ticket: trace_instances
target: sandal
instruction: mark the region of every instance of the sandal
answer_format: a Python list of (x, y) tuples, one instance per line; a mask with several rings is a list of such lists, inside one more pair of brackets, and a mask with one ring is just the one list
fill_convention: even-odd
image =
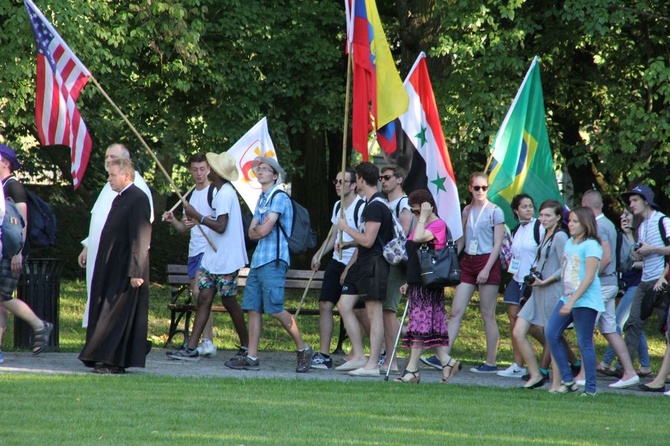
[(572, 392), (576, 392), (579, 388), (576, 383), (576, 382), (573, 381), (568, 383), (562, 382), (561, 386), (552, 393), (561, 394), (566, 394)]
[(32, 351), (33, 355), (37, 355), (41, 353), (44, 349), (44, 348), (48, 346), (53, 327), (51, 323), (44, 321), (42, 321), (44, 325), (42, 329), (34, 331), (33, 342), (33, 347)]
[(395, 382), (408, 383), (414, 383), (418, 384), (420, 381), (420, 374), (418, 370), (414, 371), (411, 371), (406, 369), (402, 376), (394, 379)]
[[(447, 364), (442, 367), (442, 378), (441, 383), (448, 383), (451, 379), (455, 377), (462, 367), (460, 361), (456, 360), (452, 357)], [(447, 374), (445, 376), (445, 371), (447, 368), (449, 369)]]

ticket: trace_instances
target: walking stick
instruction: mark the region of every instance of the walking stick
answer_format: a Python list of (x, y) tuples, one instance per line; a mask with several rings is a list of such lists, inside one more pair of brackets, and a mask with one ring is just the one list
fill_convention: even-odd
[[(178, 201), (175, 204), (168, 212), (174, 212), (178, 206), (182, 204), (182, 200)], [(195, 185), (193, 185), (184, 195), (185, 197), (195, 189)]]
[(408, 297), (406, 304), (401, 322), (395, 342), (394, 346), (389, 363), (384, 380), (388, 381), (392, 363), (395, 358), (397, 347), (401, 334), (404, 324), (405, 318), (406, 318), (409, 306), (409, 299)]
[[(316, 273), (316, 270), (312, 270), (312, 273), (309, 279), (301, 299), (296, 311), (295, 316), (296, 317), (298, 316), (304, 303), (305, 298), (308, 291), (311, 285), (313, 279)], [(333, 230), (333, 226), (331, 225), (328, 235), (327, 234), (326, 240), (329, 240), (331, 236)], [(319, 255), (319, 261), (323, 254), (323, 248), (326, 246), (322, 244), (322, 245), (318, 253)]]

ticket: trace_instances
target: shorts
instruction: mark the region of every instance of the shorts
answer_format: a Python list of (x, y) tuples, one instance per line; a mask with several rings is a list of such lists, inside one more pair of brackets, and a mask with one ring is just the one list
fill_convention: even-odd
[[(478, 274), (480, 273), (486, 264), (491, 254), (471, 255), (465, 253), (460, 261), (461, 271), (461, 283), (477, 285), (476, 279)], [(491, 268), (486, 285), (499, 285), (501, 281), (501, 266), (500, 259), (496, 258), (495, 262)]]
[(406, 283), (406, 267), (403, 265), (390, 265), (389, 273), (387, 283), (386, 299), (383, 305), (383, 310), (397, 312), (398, 305), (401, 298), (399, 287)]
[(525, 283), (520, 284), (513, 279), (511, 279), (505, 290), (503, 297), (503, 302), (509, 304), (514, 305), (521, 306), (521, 302), (526, 299), (523, 295), (524, 290), (526, 287)]
[(216, 289), (216, 295), (222, 298), (236, 296), (238, 292), (237, 279), (238, 275), (238, 271), (236, 271), (231, 274), (213, 274), (202, 268), (200, 268), (201, 273), (198, 282), (198, 287), (200, 290), (207, 289)]
[(601, 286), (601, 290), (603, 301), (605, 308), (605, 312), (599, 314), (596, 323), (601, 334), (606, 334), (615, 333), (617, 330), (615, 311), (615, 299), (618, 293), (618, 285), (607, 285), (605, 286)]
[(20, 273), (13, 273), (11, 269), (11, 259), (2, 258), (0, 264), (0, 301), (8, 301), (12, 300), (14, 291), (17, 287), (20, 276)]
[(203, 257), (204, 252), (188, 258), (188, 273), (189, 279), (194, 279), (198, 270), (201, 269), (201, 261)]
[(242, 309), (259, 313), (272, 314), (280, 313), (284, 311), (284, 290), (288, 268), (288, 264), (283, 261), (272, 261), (259, 267), (251, 268), (246, 283), (242, 303)]
[(386, 297), (388, 276), (390, 264), (380, 255), (376, 260), (369, 259), (361, 263), (358, 261), (351, 266), (349, 270), (342, 289), (342, 294), (351, 295), (359, 295), (361, 301), (372, 301), (374, 300), (385, 301)]
[(330, 302), (336, 305), (340, 297), (342, 286), (340, 283), (340, 278), (346, 267), (346, 265), (332, 258), (328, 263), (324, 275), (322, 286), (320, 293), (319, 302)]

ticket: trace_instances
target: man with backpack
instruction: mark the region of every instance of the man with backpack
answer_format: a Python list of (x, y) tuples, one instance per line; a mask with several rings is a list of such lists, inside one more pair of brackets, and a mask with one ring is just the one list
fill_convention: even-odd
[(646, 303), (655, 302), (656, 294), (654, 287), (665, 267), (665, 256), (670, 255), (670, 246), (668, 246), (668, 235), (670, 235), (670, 220), (661, 212), (659, 207), (654, 201), (654, 193), (647, 185), (639, 184), (628, 192), (622, 194), (622, 198), (634, 215), (644, 218), (638, 229), (638, 241), (634, 247), (633, 254), (636, 260), (642, 260), (642, 276), (632, 304), (629, 317), (623, 328), (625, 342), (630, 358), (634, 361), (638, 352), (639, 338), (645, 321), (651, 314)]
[[(182, 219), (176, 219), (172, 211), (166, 211), (163, 215), (162, 220), (171, 224), (179, 233), (188, 233), (190, 237), (188, 257), (188, 276), (191, 281), (192, 297), (197, 304), (199, 291), (197, 273), (201, 265), (201, 261), (208, 244), (206, 237), (212, 232), (206, 225), (196, 226), (195, 220), (188, 217), (185, 213)], [(193, 191), (184, 198), (200, 215), (212, 215), (212, 205), (216, 186), (209, 181), (210, 167), (204, 154), (196, 153), (189, 158), (189, 171), (195, 183)], [(203, 332), (203, 339), (197, 349), (200, 356), (209, 357), (216, 355), (217, 350), (213, 343), (213, 320), (211, 313)]]
[[(38, 354), (48, 345), (53, 326), (37, 317), (30, 307), (21, 300), (12, 297), (17, 286), (23, 266), (25, 248), (10, 258), (2, 258), (0, 262), (0, 348), (2, 344), (2, 339), (8, 318), (8, 311), (29, 323), (35, 331), (33, 339), (33, 353)], [(1, 213), (0, 224), (5, 213), (5, 198), (12, 198), (25, 224), (28, 220), (27, 195), (23, 185), (12, 175), (13, 171), (21, 168), (14, 150), (4, 144), (0, 144), (0, 177), (3, 187), (0, 191)], [(26, 226), (23, 227), (23, 239), (25, 243), (27, 233)], [(0, 350), (0, 363), (4, 363), (4, 355)], [(11, 182), (10, 178), (16, 180)]]
[[(383, 256), (383, 248), (393, 237), (393, 219), (386, 200), (377, 188), (379, 169), (369, 162), (364, 162), (355, 167), (357, 189), (368, 200), (363, 212), (363, 228), (362, 232), (351, 229), (346, 219), (340, 218), (338, 222), (338, 229), (349, 234), (358, 246), (345, 280), (338, 306), (344, 324), (350, 339), (352, 347), (349, 360), (335, 369), (341, 371), (348, 371), (351, 376), (374, 377), (380, 374), (379, 361), (384, 334), (383, 313), (383, 304), (386, 299), (389, 264)], [(363, 348), (361, 331), (353, 308), (360, 299), (364, 302), (370, 326), (370, 356), (366, 359)]]
[[(324, 277), (319, 300), (319, 311), (320, 351), (313, 356), (311, 367), (318, 369), (331, 369), (333, 365), (330, 355), (330, 345), (334, 329), (333, 314), (333, 309), (339, 299), (341, 292), (341, 279), (355, 251), (355, 247), (352, 243), (354, 238), (343, 232), (341, 242), (338, 237), (337, 223), (343, 209), (345, 217), (350, 227), (357, 230), (361, 217), (361, 213), (365, 202), (356, 192), (355, 172), (353, 168), (347, 168), (343, 179), (341, 171), (337, 175), (336, 180), (333, 181), (337, 194), (342, 198), (335, 203), (331, 217), (332, 228), (329, 235), (312, 259), (311, 265), (314, 272), (319, 269), (322, 256), (333, 251), (332, 257), (329, 261), (324, 273)], [(337, 243), (341, 243), (339, 252), (334, 249)]]
[(279, 321), (295, 342), (297, 349), (297, 363), (296, 372), (301, 373), (309, 371), (312, 357), (314, 352), (304, 341), (293, 315), (284, 308), (284, 287), (290, 262), (289, 241), (293, 231), (293, 203), (288, 195), (279, 189), (279, 184), (285, 180), (285, 172), (274, 157), (256, 157), (252, 163), (252, 168), (262, 189), (248, 233), (251, 240), (258, 240), (258, 244), (252, 257), (250, 270), (247, 280), (242, 305), (243, 310), (248, 310), (249, 332), (248, 354), (244, 356), (237, 356), (224, 363), (227, 367), (240, 370), (259, 370), (258, 350), (262, 327), (262, 313), (269, 314)]
[[(409, 205), (408, 197), (403, 189), (405, 173), (401, 167), (394, 165), (383, 166), (379, 178), (382, 190), (388, 201), (388, 207), (400, 222), (405, 235), (409, 236), (414, 225), (414, 218)], [(390, 265), (386, 298), (383, 306), (384, 336), (386, 351), (390, 353), (393, 349), (399, 328), (397, 310), (401, 297), (400, 288), (406, 281), (406, 267), (402, 263), (397, 265)], [(383, 374), (389, 366), (394, 373), (398, 370), (397, 363), (389, 364), (390, 355), (383, 355), (384, 361), (380, 360)]]
[[(118, 194), (112, 190), (109, 182), (106, 182), (101, 191), (91, 211), (91, 217), (88, 236), (82, 242), (83, 248), (78, 257), (78, 265), (86, 270), (87, 300), (83, 317), (82, 326), (87, 328), (90, 305), (90, 297), (93, 272), (97, 255), (100, 238), (103, 228), (114, 200)], [(105, 170), (109, 172), (109, 164), (112, 160), (121, 158), (130, 160), (130, 154), (127, 148), (122, 144), (115, 143), (111, 145), (106, 149), (105, 156)], [(138, 171), (135, 171), (133, 182), (136, 186), (146, 194), (149, 200), (150, 208), (150, 221), (153, 222), (154, 216), (153, 202), (151, 192), (147, 184)]]
[[(602, 213), (603, 203), (601, 193), (595, 190), (589, 190), (582, 196), (582, 205), (591, 209), (595, 215), (598, 234), (602, 245), (603, 253), (599, 265), (598, 275), (601, 283), (601, 291), (605, 312), (599, 315), (597, 321), (597, 326), (600, 332), (607, 340), (618, 357), (623, 370), (623, 374), (620, 380), (608, 386), (614, 388), (626, 388), (639, 384), (639, 378), (634, 368), (622, 337), (617, 330), (615, 311), (615, 298), (618, 292), (618, 281), (616, 269), (616, 261), (617, 252), (616, 247), (617, 235), (616, 226)], [(581, 372), (576, 378), (580, 380), (583, 373)]]
[(198, 342), (211, 315), (211, 308), (215, 295), (220, 297), (223, 305), (227, 309), (239, 338), (241, 347), (236, 357), (245, 357), (247, 352), (248, 333), (242, 310), (237, 299), (237, 279), (240, 268), (244, 267), (248, 262), (244, 239), (241, 209), (237, 195), (231, 182), (237, 180), (239, 176), (234, 157), (225, 152), (220, 154), (208, 153), (206, 159), (211, 171), (210, 175), (217, 190), (208, 213), (202, 213), (189, 203), (184, 205), (186, 217), (209, 229), (208, 236), (216, 250), (206, 242), (204, 254), (197, 274), (199, 293), (192, 333), (187, 344), (182, 349), (166, 353), (170, 359), (181, 360), (199, 360)]

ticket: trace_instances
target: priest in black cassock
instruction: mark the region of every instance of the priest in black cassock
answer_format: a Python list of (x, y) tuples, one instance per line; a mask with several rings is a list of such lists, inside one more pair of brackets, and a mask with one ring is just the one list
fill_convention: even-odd
[(148, 321), (149, 249), (151, 236), (150, 205), (147, 195), (133, 184), (135, 168), (129, 159), (115, 159), (110, 162), (108, 180), (113, 191), (119, 193), (113, 202), (102, 232), (92, 280), (91, 305), (85, 345), (78, 358), (88, 367), (93, 367), (93, 372), (101, 374), (123, 374), (128, 367), (144, 367), (148, 348), (147, 339)]

